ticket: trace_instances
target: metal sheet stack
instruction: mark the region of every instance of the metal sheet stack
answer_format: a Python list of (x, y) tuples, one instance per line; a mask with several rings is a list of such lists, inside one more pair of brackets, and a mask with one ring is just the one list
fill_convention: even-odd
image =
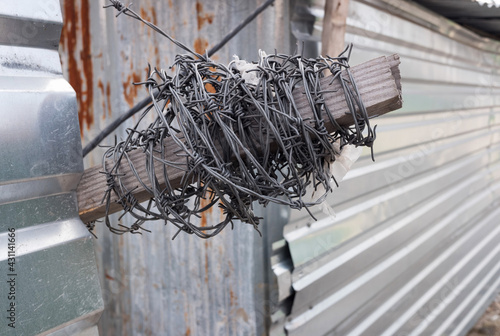
[(499, 224), (500, 176), (500, 133), (499, 42), (483, 38), (423, 8), (407, 1), (350, 1), (346, 41), (355, 43), (353, 63), (364, 61), (380, 54), (396, 52), (401, 56), (401, 69), (404, 105), (402, 109), (375, 120), (378, 136), (375, 144), (376, 162), (372, 163), (367, 152), (354, 166), (330, 201), (337, 218), (324, 216), (317, 222), (312, 222), (306, 213), (293, 214), (283, 233), (290, 252), (290, 271), (281, 271), (281, 277), (291, 283), (294, 293), (291, 312), (284, 324), (289, 335), (464, 335), (498, 291), (500, 284), (500, 228)]

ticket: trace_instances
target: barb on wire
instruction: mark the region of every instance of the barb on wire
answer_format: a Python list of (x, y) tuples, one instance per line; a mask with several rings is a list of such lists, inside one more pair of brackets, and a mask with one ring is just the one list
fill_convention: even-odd
[[(152, 220), (162, 220), (175, 226), (181, 231), (204, 238), (213, 237), (236, 219), (252, 225), (258, 230), (259, 219), (252, 211), (255, 200), (264, 206), (270, 203), (283, 204), (295, 209), (307, 208), (323, 201), (332, 188), (329, 165), (335, 158), (334, 142), (338, 141), (341, 148), (347, 144), (372, 147), (376, 132), (370, 127), (368, 115), (358, 92), (348, 64), (351, 45), (338, 57), (319, 57), (315, 59), (305, 59), (298, 55), (275, 54), (267, 55), (261, 52), (258, 63), (252, 64), (237, 60), (225, 65), (214, 62), (208, 57), (193, 52), (184, 46), (188, 54), (176, 56), (172, 76), (163, 70), (149, 68), (148, 78), (142, 83), (149, 93), (153, 104), (147, 107), (134, 127), (129, 129), (126, 139), (109, 148), (103, 158), (103, 170), (107, 177), (108, 189), (104, 198), (108, 210), (112, 193), (116, 195), (125, 212), (130, 214), (137, 220), (129, 227), (112, 225), (107, 214), (104, 221), (113, 233), (140, 233), (145, 223)], [(342, 91), (354, 121), (350, 128), (337, 125), (322, 96), (329, 89), (320, 83), (326, 73), (341, 82)], [(122, 180), (124, 167), (128, 167), (152, 198), (145, 205), (138, 202)], [(197, 226), (192, 221), (208, 208), (218, 203), (225, 219), (211, 226)], [(304, 119), (294, 102), (293, 91), (298, 88), (303, 91), (314, 113), (312, 118)], [(148, 175), (147, 180), (141, 179), (129, 155), (133, 149), (142, 153)], [(169, 184), (168, 167), (184, 169), (180, 188), (174, 188)], [(325, 193), (315, 200), (306, 201), (307, 186), (324, 187)], [(113, 0), (112, 5), (121, 13), (144, 22), (134, 11)], [(323, 122), (326, 116), (337, 126), (337, 131), (330, 135)], [(140, 129), (139, 124), (150, 113), (156, 118), (147, 128)], [(182, 164), (173, 162), (172, 157), (181, 155), (183, 159)], [(183, 46), (164, 33), (160, 32), (179, 46)], [(162, 163), (162, 170), (154, 164), (158, 162)], [(157, 181), (166, 181), (163, 186)]]

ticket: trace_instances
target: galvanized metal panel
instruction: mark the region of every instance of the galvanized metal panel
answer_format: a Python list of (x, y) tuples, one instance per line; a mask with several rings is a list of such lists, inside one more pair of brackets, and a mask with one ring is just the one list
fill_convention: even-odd
[[(103, 306), (91, 237), (78, 216), (75, 190), (83, 170), (76, 106), (75, 93), (62, 76), (59, 56), (57, 49), (62, 23), (62, 18), (58, 0), (41, 2), (3, 2), (0, 11), (0, 99), (2, 103), (0, 110), (0, 213), (0, 252), (1, 270), (3, 279), (0, 291), (4, 319), (0, 325), (0, 335), (77, 334), (81, 331), (91, 332), (98, 319)], [(15, 229), (15, 262), (9, 258), (12, 251), (6, 243)], [(14, 306), (14, 311), (7, 311)]]
[[(274, 278), (270, 264), (273, 242), (282, 238), (282, 228), (286, 221), (272, 214), (273, 228), (263, 225), (264, 239), (247, 224), (236, 223), (234, 230), (228, 229), (213, 239), (207, 241), (181, 233), (173, 242), (174, 229), (161, 222), (150, 223), (145, 227), (153, 232), (136, 235), (116, 236), (109, 232), (103, 223), (97, 223), (96, 251), (104, 293), (105, 309), (99, 324), (100, 335), (262, 335), (269, 327), (270, 313), (275, 307), (269, 297)], [(167, 69), (181, 50), (143, 25), (124, 16), (115, 18), (116, 12), (102, 8), (106, 1), (66, 0), (63, 4), (63, 14), (66, 23), (62, 33), (61, 54), (64, 73), (77, 92), (81, 130), (84, 145), (115, 118), (146, 96), (146, 92), (142, 87), (131, 84), (147, 78), (147, 64)], [(215, 44), (263, 1), (193, 1), (160, 1), (143, 0), (132, 2), (134, 10), (198, 52), (202, 52)], [(258, 50), (290, 52), (289, 19), (289, 1), (277, 1), (212, 58), (217, 61), (227, 63), (235, 53), (246, 60), (257, 60)], [(216, 208), (205, 213), (199, 221), (209, 226), (221, 218), (220, 210)], [(104, 149), (98, 148), (85, 159), (85, 166), (89, 167), (100, 163)], [(124, 137), (127, 128), (135, 124), (137, 118), (132, 118), (116, 131), (118, 138)], [(113, 216), (111, 220), (115, 224), (131, 225), (133, 218)], [(111, 136), (104, 144), (114, 142)]]
[[(384, 54), (399, 53), (402, 60), (401, 66), (404, 108), (376, 120), (378, 134), (375, 146), (376, 162), (372, 163), (366, 151), (328, 201), (336, 212), (336, 219), (329, 217), (316, 210), (317, 222), (312, 221), (305, 212), (294, 212), (284, 230), (294, 268), (291, 274), (294, 292), (292, 310), (284, 325), (289, 335), (452, 335), (464, 335), (499, 288), (500, 262), (498, 212), (500, 184), (500, 81), (498, 58), (500, 43), (481, 38), (413, 4), (405, 2), (368, 0), (350, 2), (346, 41), (356, 44), (351, 58), (353, 64)], [(316, 6), (310, 12), (317, 15), (315, 27), (320, 27), (322, 2), (315, 2)]]

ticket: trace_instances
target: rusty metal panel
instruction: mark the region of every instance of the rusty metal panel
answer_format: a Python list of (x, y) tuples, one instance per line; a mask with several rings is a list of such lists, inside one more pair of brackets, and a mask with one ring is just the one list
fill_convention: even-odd
[[(373, 121), (378, 125), (374, 164), (367, 153), (360, 158), (328, 201), (336, 212), (334, 219), (316, 211), (319, 220), (315, 223), (305, 212), (293, 212), (283, 231), (293, 266), (291, 280), (294, 291), (292, 311), (283, 324), (289, 335), (464, 335), (500, 289), (500, 228), (498, 224), (500, 192), (500, 101), (499, 42), (483, 38), (425, 9), (406, 1), (374, 0), (350, 1), (346, 41), (355, 44), (351, 63), (356, 64), (382, 54), (400, 53), (404, 108)], [(316, 1), (312, 7), (305, 6), (315, 27), (321, 28), (323, 1)], [(309, 38), (313, 43), (321, 35), (313, 32)]]
[[(269, 260), (273, 241), (259, 236), (250, 225), (236, 223), (234, 230), (229, 229), (213, 239), (205, 240), (181, 234), (173, 241), (174, 230), (158, 221), (147, 226), (152, 234), (116, 236), (107, 231), (103, 223), (97, 225), (96, 251), (105, 304), (105, 309), (99, 324), (100, 335), (262, 335), (269, 327), (269, 283), (273, 278)], [(131, 84), (146, 79), (148, 65), (167, 69), (181, 50), (148, 29), (143, 25), (124, 16), (116, 18), (114, 10), (104, 10), (105, 1), (66, 0), (61, 3), (65, 21), (60, 48), (64, 74), (77, 92), (81, 134), (84, 144), (115, 118), (146, 96), (144, 88)], [(177, 0), (162, 1), (143, 0), (132, 2), (134, 10), (198, 52), (202, 52), (215, 44), (263, 1), (258, 0), (184, 1)], [(279, 0), (242, 31), (212, 59), (226, 64), (234, 53), (247, 60), (257, 60), (258, 50), (291, 52), (291, 39), (289, 31), (289, 1)], [(100, 163), (104, 149), (98, 148), (84, 159), (86, 168)], [(199, 221), (208, 225), (221, 217), (220, 209), (216, 208), (205, 213)], [(116, 131), (118, 138), (124, 137), (127, 128), (135, 124), (137, 118), (132, 118)], [(132, 223), (131, 218), (114, 216), (111, 220), (128, 225)], [(278, 239), (282, 239), (282, 227), (276, 226)], [(111, 137), (104, 142), (108, 144), (114, 142)]]

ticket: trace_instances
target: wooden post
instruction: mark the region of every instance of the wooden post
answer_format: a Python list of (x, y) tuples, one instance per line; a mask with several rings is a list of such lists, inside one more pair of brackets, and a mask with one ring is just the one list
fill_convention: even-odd
[(326, 0), (325, 7), (325, 13), (323, 21), (322, 42), (322, 49), (321, 54), (330, 56), (331, 57), (335, 57), (339, 55), (339, 53), (343, 51), (345, 42), (346, 21), (348, 13), (349, 0)]
[[(399, 72), (399, 55), (393, 55), (387, 57), (383, 56), (351, 68), (352, 75), (355, 80), (362, 99), (369, 115), (373, 117), (398, 109), (402, 106), (400, 77)], [(100, 218), (105, 215), (105, 204), (100, 203), (107, 188), (105, 175), (101, 173), (102, 166), (86, 169), (77, 189), (77, 194), (80, 218), (86, 223)], [(343, 94), (325, 94), (324, 99), (337, 123), (342, 126), (351, 125), (353, 121)], [(138, 181), (127, 165), (123, 165), (120, 173), (125, 174), (121, 180), (128, 190), (134, 190), (133, 195), (141, 202), (150, 198), (151, 196)], [(309, 118), (313, 120), (313, 112), (306, 97), (299, 89), (293, 92), (296, 104), (304, 119)], [(143, 181), (148, 181), (148, 175), (141, 149), (129, 153), (130, 158), (134, 164), (137, 173)], [(178, 146), (168, 137), (165, 141), (166, 152), (170, 155), (169, 160), (181, 165), (186, 163), (186, 158), (175, 154), (179, 151)], [(170, 184), (173, 188), (180, 187), (180, 182), (184, 171), (168, 166), (167, 171)], [(109, 213), (119, 212), (122, 208), (116, 202), (116, 196), (112, 194)], [(340, 80), (336, 79), (328, 89), (332, 92), (342, 92)], [(332, 132), (335, 130), (329, 118), (325, 116), (325, 125), (328, 131)], [(163, 164), (156, 160), (155, 171), (163, 170)], [(327, 77), (322, 80), (322, 84), (326, 87), (332, 79)], [(160, 179), (159, 184), (165, 184)]]

